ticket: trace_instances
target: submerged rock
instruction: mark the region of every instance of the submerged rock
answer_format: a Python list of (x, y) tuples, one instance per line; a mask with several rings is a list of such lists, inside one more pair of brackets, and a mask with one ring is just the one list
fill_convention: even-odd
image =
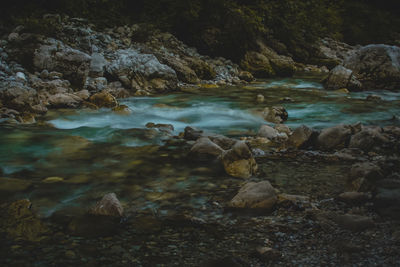
[(376, 181), (377, 181), (383, 178), (383, 174), (381, 168), (377, 165), (373, 163), (369, 162), (365, 162), (363, 163), (357, 163), (352, 165), (349, 175), (348, 182), (351, 189), (355, 191), (369, 191), (375, 188)]
[(20, 239), (34, 242), (42, 240), (49, 231), (49, 229), (41, 220), (36, 217), (31, 208), (32, 204), (28, 199), (22, 199), (24, 200), (19, 200), (8, 205), (2, 205), (0, 208), (1, 211), (0, 216), (0, 231), (4, 232), (11, 238), (16, 239)]
[(313, 130), (304, 125), (302, 125), (294, 130), (292, 134), (290, 136), (288, 140), (288, 145), (289, 147), (293, 147), (297, 149), (302, 148), (306, 146), (310, 139), (313, 134)]
[(95, 206), (90, 209), (89, 213), (93, 215), (113, 216), (118, 217), (122, 217), (124, 212), (124, 210), (115, 193), (109, 193), (104, 196)]
[(277, 201), (277, 196), (274, 189), (271, 184), (267, 181), (257, 182), (259, 183), (252, 182), (246, 183), (239, 191), (230, 202), (229, 205), (230, 207), (239, 208), (264, 209), (269, 210), (273, 208)]
[(256, 173), (258, 167), (256, 162), (249, 148), (244, 141), (238, 141), (232, 148), (228, 150), (223, 152), (222, 157), (222, 161), (225, 171), (230, 175), (234, 177), (243, 178), (249, 178)]

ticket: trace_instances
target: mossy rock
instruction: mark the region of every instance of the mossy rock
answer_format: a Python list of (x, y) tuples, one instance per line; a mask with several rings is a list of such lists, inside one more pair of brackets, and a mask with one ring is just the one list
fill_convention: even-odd
[(31, 208), (32, 204), (29, 200), (23, 199), (12, 203), (7, 206), (3, 206), (0, 208), (2, 216), (0, 216), (0, 231), (5, 232), (10, 238), (15, 239), (20, 239), (34, 242), (42, 240), (49, 231), (49, 229), (41, 220), (36, 217)]
[(260, 53), (254, 51), (250, 51), (245, 54), (245, 55), (243, 59), (240, 64), (241, 68), (252, 73), (255, 77), (260, 78), (267, 78), (275, 75), (276, 74), (273, 68), (272, 68), (270, 60), (264, 55)]

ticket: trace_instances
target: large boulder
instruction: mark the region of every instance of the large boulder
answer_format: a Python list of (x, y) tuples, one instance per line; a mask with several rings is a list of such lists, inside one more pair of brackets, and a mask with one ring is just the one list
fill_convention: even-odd
[(76, 108), (84, 101), (79, 96), (69, 93), (57, 93), (59, 94), (51, 95), (48, 99), (48, 103), (51, 108)]
[(248, 51), (245, 55), (240, 64), (243, 69), (248, 71), (258, 78), (265, 78), (273, 76), (275, 74), (273, 70), (270, 62), (268, 58), (264, 55), (258, 52), (254, 51)]
[(40, 105), (40, 101), (38, 97), (37, 91), (32, 88), (17, 82), (6, 82), (0, 84), (0, 102), (5, 106), (9, 108), (24, 112), (35, 112), (35, 106)]
[(224, 166), (226, 172), (230, 175), (234, 177), (245, 178), (249, 178), (256, 173), (258, 167), (256, 162), (249, 148), (246, 143), (242, 141), (238, 141), (232, 148), (228, 150), (223, 152), (222, 157), (222, 162)]
[(360, 90), (362, 85), (361, 84), (357, 79), (352, 70), (346, 68), (341, 65), (338, 65), (330, 71), (328, 76), (323, 82), (325, 88), (329, 90), (336, 90), (344, 88), (346, 88), (350, 90)]
[(388, 138), (384, 135), (383, 130), (379, 127), (363, 127), (361, 131), (352, 136), (349, 144), (349, 148), (357, 148), (367, 152), (369, 151), (381, 149), (383, 145), (388, 143), (389, 142)]
[(236, 208), (243, 208), (262, 209), (271, 210), (276, 203), (278, 199), (275, 191), (271, 184), (267, 181), (263, 181), (258, 183), (252, 182), (246, 183), (239, 191), (230, 202), (229, 206)]
[(115, 97), (111, 94), (105, 91), (103, 91), (92, 95), (89, 99), (89, 101), (94, 104), (98, 107), (114, 108), (114, 107), (118, 106), (118, 103)]
[[(121, 50), (117, 50), (113, 60), (106, 66), (106, 70), (110, 75), (120, 79), (123, 84), (125, 79), (134, 80), (138, 83), (143, 86), (160, 90), (163, 89), (173, 89), (177, 83), (177, 76), (175, 71), (170, 67), (160, 63), (154, 55), (142, 53), (134, 49), (125, 49)], [(160, 80), (165, 81), (165, 87), (160, 86)]]
[(74, 88), (80, 89), (84, 87), (90, 68), (91, 57), (87, 54), (76, 49), (72, 48), (58, 40), (52, 39), (47, 39), (45, 44), (40, 45), (39, 49), (35, 50), (33, 63), (36, 70), (40, 71), (44, 70), (61, 72), (66, 79), (70, 81)]
[(376, 182), (383, 178), (383, 173), (381, 168), (377, 165), (373, 163), (369, 162), (362, 163), (357, 163), (352, 166), (349, 175), (348, 180), (348, 184), (351, 190), (356, 191), (370, 191), (374, 189), (376, 185)]
[(339, 125), (332, 127), (323, 129), (316, 139), (316, 147), (322, 150), (330, 150), (342, 148), (346, 147), (349, 141), (352, 134), (352, 127), (348, 125)]
[(369, 90), (379, 89), (398, 90), (400, 87), (400, 47), (379, 44), (381, 45), (372, 44), (362, 47), (355, 52), (355, 54), (345, 59), (344, 65), (346, 68), (351, 69), (357, 78), (362, 84), (362, 90)]

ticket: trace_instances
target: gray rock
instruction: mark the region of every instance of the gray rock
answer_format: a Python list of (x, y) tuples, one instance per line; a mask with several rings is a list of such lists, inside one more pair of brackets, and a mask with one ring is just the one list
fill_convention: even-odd
[(9, 108), (14, 109), (20, 111), (32, 111), (32, 106), (36, 105), (40, 103), (38, 96), (37, 91), (32, 88), (25, 86), (20, 83), (14, 82), (7, 82), (0, 85), (0, 100), (3, 105)]
[(104, 70), (105, 67), (108, 62), (107, 61), (102, 54), (98, 53), (94, 53), (91, 55), (90, 68), (90, 76), (95, 78), (103, 76)]
[(360, 90), (362, 85), (361, 84), (357, 79), (352, 70), (346, 68), (341, 65), (339, 65), (330, 71), (328, 76), (323, 82), (325, 88), (329, 90), (335, 90), (345, 88), (351, 90)]
[(362, 163), (357, 163), (352, 166), (349, 175), (348, 182), (352, 190), (357, 191), (370, 191), (375, 188), (375, 185), (377, 181), (383, 178), (383, 174), (381, 168), (375, 164), (370, 162), (366, 162)]
[(59, 41), (52, 39), (48, 39), (45, 44), (42, 45), (35, 51), (33, 63), (35, 68), (39, 71), (45, 70), (61, 72), (65, 78), (69, 80), (74, 87), (83, 88), (87, 77), (89, 73), (89, 69), (91, 58), (88, 54), (72, 48)]
[(349, 144), (349, 148), (356, 148), (360, 149), (364, 151), (368, 151), (377, 150), (381, 149), (382, 145), (389, 142), (388, 138), (385, 136), (381, 128), (380, 128), (363, 127), (361, 131), (352, 136)]
[(257, 134), (257, 136), (266, 138), (270, 140), (272, 140), (276, 139), (279, 135), (278, 131), (275, 129), (268, 125), (262, 125), (259, 130)]
[(302, 125), (294, 130), (294, 132), (290, 136), (288, 141), (288, 145), (291, 147), (298, 148), (296, 149), (301, 148), (306, 145), (309, 141), (313, 133), (313, 130), (304, 125)]
[(246, 183), (239, 191), (230, 202), (229, 205), (230, 207), (239, 208), (264, 209), (269, 210), (273, 208), (276, 203), (278, 199), (274, 189), (271, 184), (267, 181), (257, 182), (259, 183), (252, 182)]
[(382, 45), (371, 44), (360, 48), (354, 54), (346, 59), (344, 63), (345, 67), (350, 69), (354, 72), (358, 79), (362, 84), (362, 89), (365, 90), (383, 89), (394, 90), (400, 88), (400, 48), (396, 46)]
[(316, 141), (316, 145), (319, 149), (324, 150), (328, 150), (339, 149), (345, 147), (349, 141), (352, 134), (352, 128), (348, 125), (339, 125), (332, 127), (323, 129), (319, 135), (318, 136)]
[(189, 157), (200, 160), (212, 160), (216, 159), (220, 157), (224, 151), (221, 147), (211, 141), (209, 138), (205, 137), (200, 137), (195, 143), (192, 147), (189, 153)]
[(203, 134), (203, 130), (198, 129), (194, 127), (187, 126), (184, 130), (184, 138), (185, 140), (194, 141), (201, 137)]

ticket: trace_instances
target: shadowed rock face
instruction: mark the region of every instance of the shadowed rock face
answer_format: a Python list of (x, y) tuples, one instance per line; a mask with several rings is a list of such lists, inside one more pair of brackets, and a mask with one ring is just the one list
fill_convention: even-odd
[(263, 181), (258, 183), (250, 182), (244, 185), (230, 202), (230, 206), (236, 208), (248, 208), (265, 209), (269, 210), (274, 206), (277, 201), (277, 196), (274, 189), (271, 184), (267, 181)]
[(357, 50), (355, 54), (345, 60), (344, 66), (352, 70), (362, 85), (362, 89), (365, 90), (384, 89), (393, 90), (399, 89), (400, 85), (400, 48), (396, 46), (380, 45), (374, 45), (376, 44), (363, 47)]

